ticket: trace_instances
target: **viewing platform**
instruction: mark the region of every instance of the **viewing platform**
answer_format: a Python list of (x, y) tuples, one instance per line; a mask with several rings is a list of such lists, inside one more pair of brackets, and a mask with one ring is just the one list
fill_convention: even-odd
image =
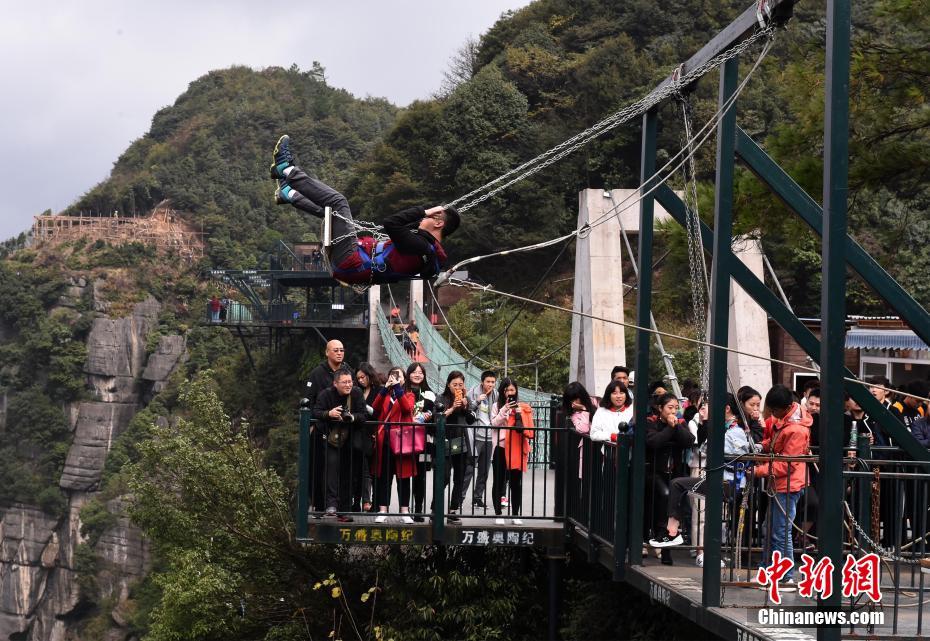
[[(705, 538), (705, 500), (701, 493), (688, 494), (691, 513), (682, 525), (686, 543), (661, 553), (645, 543), (659, 523), (664, 523), (664, 506), (654, 484), (667, 479), (647, 473), (645, 496), (633, 493), (633, 435), (622, 434), (616, 442), (595, 442), (567, 427), (554, 400), (551, 404), (533, 404), (534, 415), (549, 426), (535, 429), (532, 449), (517, 498), (512, 487), (504, 494), (510, 500), (498, 516), (493, 508), (493, 470), (487, 477), (486, 508), (475, 504), (475, 477), (465, 492), (462, 510), (455, 514), (446, 509), (453, 497), (443, 475), (453, 459), (444, 453), (445, 420), (427, 426), (435, 441), (418, 514), (414, 487), (410, 515), (400, 514), (394, 488), (388, 515), (357, 511), (339, 512), (345, 521), (310, 510), (314, 461), (319, 459), (318, 435), (308, 409), (301, 409), (297, 519), (297, 539), (308, 544), (490, 546), (533, 549), (549, 559), (550, 589), (558, 593), (559, 565), (572, 552), (606, 568), (616, 581), (624, 581), (708, 631), (725, 639), (756, 640), (816, 639), (817, 629), (767, 625), (759, 613), (774, 611), (816, 612), (817, 601), (800, 596), (797, 590), (778, 590), (782, 602), (776, 605), (756, 577), (769, 548), (767, 528), (776, 505), (760, 484), (748, 476), (743, 490), (725, 490), (721, 537), (715, 542)], [(925, 638), (926, 579), (920, 562), (930, 565), (927, 543), (930, 484), (930, 463), (905, 460), (897, 448), (871, 448), (862, 436), (855, 458), (845, 458), (845, 552), (860, 560), (877, 549), (871, 540), (887, 543), (879, 568), (881, 600), (877, 603), (862, 595), (843, 599), (842, 610), (847, 617), (881, 614), (881, 625), (844, 624), (841, 638), (908, 639)], [(802, 551), (818, 559), (814, 501), (800, 502), (794, 527), (796, 579)], [(758, 463), (778, 461), (811, 464), (817, 455), (802, 457), (748, 455), (742, 458), (747, 469)], [(707, 577), (714, 577), (721, 603), (707, 606)], [(636, 519), (645, 524), (642, 539), (633, 535)], [(717, 567), (695, 565), (698, 553)], [(815, 484), (809, 464), (804, 471), (806, 483)], [(647, 467), (657, 464), (647, 453)]]

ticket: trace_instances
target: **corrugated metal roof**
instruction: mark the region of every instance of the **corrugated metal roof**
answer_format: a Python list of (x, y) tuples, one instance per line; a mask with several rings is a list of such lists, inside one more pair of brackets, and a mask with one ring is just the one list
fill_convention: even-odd
[(913, 331), (906, 330), (870, 329), (856, 328), (847, 332), (845, 346), (849, 349), (923, 350), (930, 351), (930, 347), (921, 340)]

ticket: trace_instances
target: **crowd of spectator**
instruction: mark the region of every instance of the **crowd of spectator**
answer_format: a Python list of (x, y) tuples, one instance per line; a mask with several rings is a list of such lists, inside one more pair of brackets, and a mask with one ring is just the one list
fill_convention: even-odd
[[(324, 361), (310, 373), (305, 406), (312, 411), (310, 492), (311, 514), (344, 522), (354, 521), (352, 513), (373, 512), (378, 524), (388, 520), (395, 485), (400, 521), (410, 524), (425, 520), (427, 477), (434, 467), (437, 414), (444, 415), (444, 480), (447, 496), (446, 519), (458, 523), (470, 490), (472, 510), (491, 510), (501, 524), (507, 516), (514, 525), (521, 525), (523, 482), (534, 440), (534, 409), (519, 400), (519, 390), (513, 379), (485, 370), (479, 384), (467, 390), (464, 372), (450, 371), (440, 393), (430, 389), (423, 364), (415, 362), (405, 369), (394, 367), (383, 375), (366, 362), (353, 371), (345, 363), (345, 349), (339, 340), (327, 342)], [(491, 476), (490, 497), (486, 494)]]
[[(723, 432), (725, 466), (723, 471), (725, 503), (735, 512), (746, 492), (756, 491), (751, 517), (760, 527), (765, 563), (775, 550), (789, 558), (800, 541), (810, 550), (814, 548), (817, 508), (817, 466), (803, 461), (784, 461), (776, 457), (817, 456), (819, 448), (820, 391), (818, 380), (810, 380), (799, 393), (777, 383), (764, 394), (746, 385), (726, 397), (723, 426), (708, 425), (708, 404), (699, 386), (686, 380), (681, 399), (669, 392), (661, 380), (649, 384), (645, 429), (646, 458), (645, 467), (646, 544), (667, 564), (673, 564), (670, 549), (690, 542), (698, 566), (703, 565), (702, 543), (703, 503), (708, 435), (719, 429)], [(562, 408), (569, 426), (585, 438), (597, 443), (615, 442), (620, 434), (636, 432), (631, 391), (626, 387), (630, 371), (618, 365), (599, 399), (575, 381), (565, 388)], [(925, 381), (911, 381), (894, 394), (886, 377), (868, 378), (871, 393), (924, 447), (930, 448), (930, 420), (924, 400), (929, 392)], [(859, 436), (867, 436), (870, 445), (877, 447), (876, 458), (898, 456), (880, 451), (897, 444), (894, 436), (847, 394), (842, 439), (848, 455), (853, 456)], [(910, 532), (916, 536), (916, 524), (907, 520), (913, 500), (902, 485), (882, 480), (881, 536), (883, 545), (891, 546)], [(581, 440), (578, 456), (583, 457)], [(766, 462), (765, 455), (776, 455)]]
[[(373, 512), (382, 524), (393, 514), (407, 524), (425, 520), (428, 476), (434, 468), (436, 419), (440, 411), (445, 417), (444, 474), (447, 519), (455, 524), (467, 506), (520, 526), (523, 507), (523, 483), (534, 442), (534, 408), (518, 399), (519, 389), (512, 379), (485, 370), (479, 383), (468, 390), (462, 371), (449, 372), (443, 390), (431, 391), (421, 362), (379, 373), (368, 362), (351, 371), (344, 362), (345, 350), (339, 341), (328, 342), (324, 361), (310, 373), (308, 403), (316, 420), (311, 441), (311, 509), (316, 515), (351, 522), (353, 513)], [(723, 471), (725, 503), (735, 507), (748, 492), (757, 491), (750, 518), (760, 525), (766, 558), (776, 550), (791, 558), (796, 543), (814, 539), (817, 507), (817, 467), (801, 461), (776, 458), (816, 455), (819, 447), (820, 387), (815, 379), (797, 393), (778, 383), (764, 393), (745, 385), (725, 398), (723, 425), (708, 425), (709, 407), (700, 386), (686, 381), (680, 399), (659, 380), (649, 384), (644, 434), (647, 453), (645, 467), (646, 542), (665, 563), (673, 563), (669, 549), (689, 542), (700, 565), (708, 435), (723, 432), (725, 467)], [(582, 463), (586, 439), (601, 448), (636, 430), (629, 369), (617, 365), (600, 397), (592, 395), (580, 382), (571, 382), (564, 390), (561, 407), (564, 426), (580, 435), (577, 456)], [(884, 376), (868, 379), (872, 395), (925, 447), (930, 447), (926, 382), (914, 380), (895, 394)], [(862, 435), (878, 450), (897, 445), (894, 435), (869, 416), (853, 398), (847, 398), (842, 441), (851, 453)], [(910, 525), (893, 506), (909, 501), (900, 485), (883, 487), (881, 543), (891, 545)], [(395, 488), (399, 512), (390, 512)]]

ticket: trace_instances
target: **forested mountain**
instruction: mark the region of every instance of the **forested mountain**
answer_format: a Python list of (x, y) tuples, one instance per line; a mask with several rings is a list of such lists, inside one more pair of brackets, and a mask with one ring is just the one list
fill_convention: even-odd
[[(289, 518), (295, 473), (295, 402), (300, 380), (320, 357), (312, 345), (258, 356), (254, 370), (229, 335), (194, 325), (207, 293), (200, 271), (204, 267), (254, 267), (276, 239), (297, 240), (317, 233), (318, 223), (272, 203), (273, 184), (267, 176), (271, 147), (282, 132), (293, 136), (301, 164), (346, 192), (358, 218), (377, 221), (406, 204), (449, 202), (584, 129), (642, 95), (745, 8), (744, 1), (597, 0), (539, 0), (504, 17), (476, 42), (464, 43), (437, 95), (400, 109), (380, 99), (358, 99), (325, 83), (322, 70), (230, 68), (198, 78), (115, 163), (111, 176), (75, 202), (67, 211), (144, 213), (166, 197), (206, 235), (207, 255), (201, 264), (187, 265), (139, 244), (64, 243), (53, 252), (20, 250), (0, 263), (0, 390), (4, 398), (0, 435), (0, 517), (11, 506), (41, 514), (72, 548), (55, 569), (68, 577), (68, 610), (36, 610), (54, 625), (74, 627), (83, 639), (100, 638), (117, 623), (126, 636), (154, 639), (302, 639), (344, 635), (351, 625), (375, 623), (370, 638), (534, 638), (543, 635), (539, 561), (483, 550), (395, 550), (365, 556), (296, 546)], [(930, 306), (930, 182), (930, 109), (927, 102), (930, 20), (925, 1), (871, 0), (855, 4), (851, 129), (850, 218), (853, 235), (926, 306)], [(462, 230), (449, 242), (453, 259), (547, 239), (574, 229), (579, 189), (638, 185), (640, 144), (638, 123), (633, 121), (466, 213)], [(821, 192), (824, 22), (822, 2), (802, 3), (738, 103), (738, 122), (819, 201)], [(740, 170), (737, 186), (737, 230), (758, 231), (798, 314), (819, 315), (820, 242), (750, 175)], [(650, 606), (635, 593), (622, 595), (627, 609), (614, 616), (619, 589), (575, 571), (567, 602), (564, 638), (667, 638), (683, 632), (664, 618), (632, 616)], [(83, 403), (101, 396), (152, 400), (115, 441), (94, 485), (72, 492), (59, 483)], [(132, 367), (115, 383), (104, 362), (91, 371), (85, 340), (111, 316), (130, 339), (139, 364), (181, 336), (186, 360), (155, 386)], [(96, 545), (130, 514), (152, 544), (148, 577), (119, 595)], [(656, 313), (660, 323), (679, 324), (690, 293), (682, 232), (670, 227), (656, 241), (672, 251), (658, 274)], [(550, 311), (518, 324), (510, 335), (510, 358), (525, 361), (565, 341), (568, 316)], [(558, 251), (551, 250), (476, 264), (474, 276), (526, 294)], [(450, 317), (473, 348), (498, 331), (511, 314), (472, 314), (492, 305), (485, 299), (461, 305)], [(682, 146), (681, 108), (672, 103), (660, 111), (660, 163)], [(713, 137), (697, 156), (701, 212), (710, 223), (713, 209)], [(716, 111), (716, 73), (710, 73), (690, 95), (695, 122), (701, 124)], [(572, 255), (568, 249), (541, 295), (570, 300)], [(849, 312), (881, 311), (874, 295), (853, 282)], [(555, 388), (566, 380), (564, 352), (539, 373), (543, 386)], [(744, 74), (755, 58), (751, 50), (740, 64)]]
[(131, 144), (115, 163), (110, 177), (78, 200), (68, 211), (110, 212), (115, 209), (127, 213), (146, 212), (164, 198), (170, 198), (177, 209), (191, 212), (208, 237), (209, 259), (213, 266), (254, 268), (257, 254), (269, 250), (277, 239), (296, 240), (318, 232), (319, 224), (298, 215), (292, 207), (275, 207), (272, 196), (274, 187), (268, 176), (272, 146), (281, 133), (290, 133), (299, 144), (301, 163), (324, 180), (340, 185), (348, 179), (354, 166), (391, 127), (398, 109), (381, 99), (357, 99), (345, 91), (329, 87), (323, 79), (324, 70), (318, 66), (309, 71), (271, 67), (258, 72), (241, 66), (212, 72), (197, 80), (174, 103), (155, 114), (149, 133)]

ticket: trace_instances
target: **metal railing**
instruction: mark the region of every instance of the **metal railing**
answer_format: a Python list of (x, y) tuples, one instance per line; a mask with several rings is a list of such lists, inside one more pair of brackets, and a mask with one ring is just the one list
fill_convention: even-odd
[(346, 304), (322, 302), (312, 302), (305, 304), (300, 304), (290, 301), (258, 305), (231, 300), (225, 307), (214, 314), (210, 309), (209, 303), (205, 306), (204, 323), (227, 325), (249, 325), (312, 326), (316, 325), (337, 326), (347, 325), (364, 327), (368, 325), (369, 311), (367, 304)]
[[(309, 519), (336, 518), (343, 522), (377, 519), (425, 522), (429, 518), (433, 541), (443, 541), (446, 520), (455, 523), (462, 519), (499, 525), (560, 520), (564, 514), (564, 468), (557, 461), (569, 441), (567, 429), (548, 426), (554, 423), (555, 405), (534, 405), (534, 414), (546, 419), (530, 429), (447, 423), (443, 413), (430, 423), (377, 422), (343, 424), (314, 420), (311, 408), (301, 408), (296, 517), (297, 537), (307, 538)], [(341, 440), (329, 435), (335, 428), (347, 427)]]
[[(882, 610), (885, 614), (885, 628), (858, 628), (850, 623), (844, 629), (847, 634), (888, 633), (910, 637), (924, 635), (924, 611), (928, 602), (926, 574), (930, 569), (930, 462), (902, 460), (899, 448), (869, 448), (867, 437), (860, 437), (857, 450), (847, 450), (844, 475), (844, 521), (835, 525), (844, 529), (844, 553), (859, 559), (873, 552), (880, 557), (881, 604), (859, 596), (844, 598), (843, 607), (845, 611)], [(729, 459), (727, 469), (732, 475), (725, 483), (720, 551), (723, 568), (704, 568), (704, 572), (721, 572), (721, 604), (725, 607), (772, 607), (766, 592), (734, 589), (759, 587), (756, 577), (759, 568), (769, 564), (774, 549), (793, 548), (794, 580), (799, 581), (802, 553), (818, 560), (818, 455), (791, 457), (757, 453)], [(624, 577), (627, 553), (634, 545), (647, 547), (649, 538), (660, 538), (669, 513), (678, 511), (684, 544), (670, 549), (690, 551), (692, 557), (704, 551), (703, 489), (694, 476), (678, 478), (691, 490), (678, 494), (683, 502), (675, 509), (668, 504), (676, 492), (659, 489), (672, 487), (676, 480), (659, 473), (653, 454), (647, 452), (647, 497), (631, 496), (632, 434), (620, 434), (616, 443), (593, 442), (585, 435), (569, 431), (563, 455), (566, 521), (589, 539), (589, 557), (594, 560), (597, 546), (612, 547), (615, 579)], [(644, 510), (645, 541), (629, 541), (630, 507)], [(757, 476), (750, 471), (760, 464), (785, 465), (788, 477), (776, 481), (771, 475)], [(805, 488), (789, 501), (794, 504), (794, 519), (786, 519), (789, 502), (785, 491), (800, 474)], [(790, 596), (786, 605), (816, 608), (816, 600)], [(689, 562), (683, 553), (676, 553), (676, 563)], [(706, 467), (699, 459), (691, 474)]]

